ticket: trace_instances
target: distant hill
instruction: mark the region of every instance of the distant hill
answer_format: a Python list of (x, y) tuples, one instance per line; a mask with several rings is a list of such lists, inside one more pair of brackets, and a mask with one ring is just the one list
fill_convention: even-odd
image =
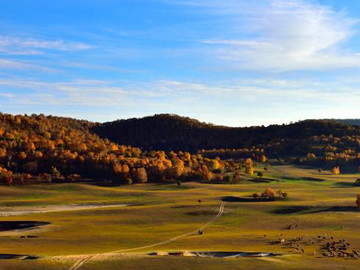
[[(40, 115), (13, 115), (0, 113), (0, 183), (36, 181), (72, 181), (79, 179), (113, 180), (117, 183), (126, 183), (180, 179), (213, 179), (212, 173), (217, 173), (221, 167), (224, 171), (232, 171), (240, 165), (235, 162), (242, 162), (239, 158), (250, 157), (255, 160), (266, 160), (266, 157), (288, 162), (317, 166), (349, 165), (358, 167), (360, 163), (360, 127), (347, 120), (343, 122), (336, 120), (308, 120), (290, 124), (239, 128), (213, 125), (189, 118), (176, 115), (162, 114), (147, 117), (116, 121), (102, 124), (68, 118)], [(217, 157), (238, 159), (221, 162)], [(198, 151), (204, 149), (209, 151)]]
[(254, 127), (237, 128), (220, 126), (204, 123), (194, 119), (170, 114), (160, 114), (142, 118), (135, 118), (105, 123), (92, 127), (91, 130), (103, 138), (107, 138), (120, 144), (129, 145), (143, 148), (145, 150), (155, 150), (159, 149), (168, 151), (172, 150), (176, 151), (180, 150), (193, 152), (200, 149), (225, 148), (241, 148), (267, 144), (283, 140), (303, 140), (312, 136), (327, 135), (331, 134), (335, 136), (353, 135), (359, 133), (359, 128), (348, 129), (348, 125), (332, 120), (308, 120), (286, 125), (277, 125)]

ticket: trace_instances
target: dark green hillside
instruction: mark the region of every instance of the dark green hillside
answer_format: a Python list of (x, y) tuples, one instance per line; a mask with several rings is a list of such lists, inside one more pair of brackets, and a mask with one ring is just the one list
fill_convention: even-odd
[(293, 144), (297, 144), (299, 140), (305, 140), (312, 136), (329, 135), (333, 135), (337, 137), (359, 134), (359, 129), (355, 127), (349, 126), (330, 120), (308, 120), (286, 125), (273, 125), (269, 126), (237, 128), (218, 126), (200, 122), (194, 119), (167, 114), (154, 115), (154, 116), (109, 122), (92, 128), (100, 137), (107, 138), (121, 144), (131, 145), (149, 150), (157, 149), (178, 151), (182, 150), (195, 152), (200, 149), (225, 148), (242, 148), (260, 145), (265, 145), (279, 141), (283, 142), (291, 140)]

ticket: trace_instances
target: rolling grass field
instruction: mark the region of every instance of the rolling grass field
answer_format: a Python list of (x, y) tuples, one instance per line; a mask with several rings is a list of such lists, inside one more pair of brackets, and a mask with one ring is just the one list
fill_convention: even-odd
[[(268, 182), (255, 178), (235, 184), (210, 184), (190, 182), (178, 186), (174, 184), (147, 184), (128, 186), (107, 187), (87, 184), (55, 184), (24, 186), (0, 186), (0, 214), (29, 209), (46, 209), (50, 206), (59, 207), (60, 211), (42, 212), (13, 216), (0, 216), (0, 222), (9, 221), (32, 221), (49, 222), (51, 224), (27, 230), (0, 231), (0, 254), (17, 254), (39, 256), (33, 260), (9, 259), (0, 259), (0, 269), (70, 269), (83, 255), (108, 253), (107, 255), (92, 259), (83, 264), (79, 269), (212, 269), (325, 269), (336, 265), (336, 269), (360, 269), (360, 260), (353, 258), (343, 258), (323, 257), (321, 247), (327, 241), (336, 241), (344, 238), (350, 245), (350, 250), (360, 250), (360, 211), (355, 208), (356, 195), (360, 188), (351, 185), (360, 175), (352, 174), (333, 175), (328, 171), (319, 172), (311, 168), (304, 168), (287, 165), (273, 166), (264, 177)], [(163, 245), (126, 252), (111, 253), (112, 251), (135, 248), (153, 244), (196, 230), (215, 216), (218, 212), (223, 197), (230, 196), (247, 197), (256, 192), (261, 192), (268, 187), (282, 190), (288, 193), (288, 199), (265, 202), (229, 202), (225, 204), (224, 214), (204, 231), (203, 235), (194, 234)], [(148, 253), (161, 251), (217, 251), (268, 252), (280, 254), (283, 256), (257, 258), (210, 258), (171, 256), (149, 256)], [(69, 211), (60, 207), (75, 205), (110, 205), (112, 206)], [(290, 240), (302, 237), (297, 250), (287, 245)], [(307, 243), (321, 236), (329, 238), (324, 242)], [(297, 224), (291, 231), (285, 228), (291, 224)], [(283, 239), (285, 243), (278, 243), (279, 239)], [(30, 235), (36, 238), (23, 238)]]

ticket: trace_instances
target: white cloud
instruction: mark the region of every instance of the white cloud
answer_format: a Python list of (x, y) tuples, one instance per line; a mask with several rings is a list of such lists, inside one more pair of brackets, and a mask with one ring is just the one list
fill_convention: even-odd
[(232, 1), (211, 1), (195, 0), (185, 3), (199, 6), (215, 15), (222, 16), (227, 23), (224, 27), (224, 34), (219, 33), (216, 39), (208, 39), (201, 41), (210, 47), (210, 53), (229, 64), (233, 68), (256, 70), (273, 70), (277, 71), (300, 70), (321, 70), (335, 68), (360, 67), (360, 57), (358, 52), (353, 52), (343, 49), (344, 43), (350, 39), (355, 33), (355, 27), (357, 20), (350, 18), (344, 11), (335, 11), (330, 7), (303, 0), (296, 0)]
[(68, 41), (60, 40), (62, 39), (56, 40), (42, 40), (31, 38), (8, 36), (0, 35), (0, 52), (5, 54), (20, 55), (28, 55), (41, 54), (45, 50), (71, 51), (89, 50), (93, 47), (84, 43)]
[(236, 126), (241, 125), (281, 123), (307, 118), (359, 117), (357, 110), (360, 99), (360, 93), (358, 87), (359, 80), (335, 78), (326, 82), (319, 80), (294, 80), (281, 78), (265, 79), (242, 79), (213, 83), (191, 82), (172, 80), (161, 80), (136, 83), (81, 79), (62, 82), (50, 82), (13, 77), (6, 79), (0, 79), (0, 107), (4, 109), (15, 107), (17, 112), (25, 112), (30, 113), (35, 111), (47, 113), (77, 111), (71, 116), (103, 121), (127, 117), (148, 115), (163, 112), (191, 116), (205, 121)]
[(0, 70), (35, 70), (45, 72), (54, 72), (55, 70), (51, 68), (46, 67), (41, 65), (30, 63), (22, 61), (6, 59), (1, 59), (0, 57)]
[(308, 80), (264, 79), (244, 79), (212, 84), (171, 80), (161, 80), (149, 82), (125, 83), (97, 80), (87, 80), (81, 79), (63, 82), (49, 82), (17, 78), (0, 79), (0, 86), (4, 89), (13, 89), (6, 91), (0, 91), (4, 95), (16, 99), (16, 95), (20, 95), (18, 89), (26, 92), (29, 99), (34, 98), (34, 103), (37, 99), (39, 104), (48, 104), (40, 97), (45, 95), (54, 104), (60, 105), (65, 104), (92, 106), (116, 106), (121, 102), (127, 101), (131, 103), (139, 101), (158, 104), (156, 98), (160, 102), (164, 99), (170, 99), (180, 103), (185, 100), (193, 104), (207, 100), (214, 99), (223, 100), (224, 104), (233, 101), (243, 102), (250, 101), (284, 102), (284, 100), (303, 101), (310, 103), (315, 100), (320, 101), (337, 103), (341, 100), (349, 102), (353, 101), (360, 102), (358, 88), (353, 80), (340, 82), (336, 81), (325, 82)]

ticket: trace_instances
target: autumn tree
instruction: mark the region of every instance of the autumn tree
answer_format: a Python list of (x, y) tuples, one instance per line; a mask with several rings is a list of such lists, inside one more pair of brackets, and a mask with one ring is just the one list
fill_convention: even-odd
[(114, 163), (113, 166), (113, 170), (114, 174), (119, 175), (122, 173), (122, 169), (123, 169), (122, 165), (118, 163)]
[(245, 173), (251, 176), (254, 174), (254, 164), (251, 158), (247, 158), (245, 162)]
[(271, 199), (273, 199), (275, 196), (275, 191), (269, 187), (268, 188), (267, 187), (261, 195), (262, 198)]
[(145, 168), (142, 167), (140, 168), (135, 169), (134, 174), (134, 178), (140, 183), (146, 183), (148, 180), (147, 173)]
[[(192, 179), (206, 179), (211, 180), (215, 177), (213, 173), (223, 169), (229, 171), (231, 167), (238, 168), (240, 162), (225, 162), (218, 158), (213, 159), (204, 157), (201, 153), (191, 155), (189, 152), (172, 152), (167, 154), (163, 151), (144, 152), (139, 148), (117, 144), (109, 139), (104, 139), (94, 134), (91, 130), (95, 123), (67, 118), (41, 115), (35, 115), (28, 116), (0, 114), (0, 165), (3, 169), (3, 174), (9, 176), (8, 171), (16, 171), (16, 178), (11, 178), (15, 181), (27, 178), (32, 181), (37, 180), (42, 181), (46, 178), (64, 178), (60, 175), (67, 176), (68, 180), (74, 179), (79, 175), (85, 178), (110, 179), (120, 178), (122, 182), (132, 183), (132, 181), (145, 182), (149, 180), (165, 180), (174, 179), (179, 180), (188, 177)], [(221, 178), (220, 173), (217, 178)]]
[(210, 170), (215, 171), (220, 169), (221, 167), (221, 165), (218, 158), (214, 159), (212, 159), (210, 165)]
[(333, 174), (335, 175), (339, 175), (340, 173), (340, 168), (337, 164), (336, 166), (333, 166), (332, 171)]
[(0, 167), (0, 181), (1, 181), (7, 184), (11, 184), (13, 181), (13, 175), (12, 171), (8, 170), (5, 168)]
[(315, 159), (316, 159), (316, 155), (315, 154), (310, 152), (310, 153), (307, 154), (306, 157), (307, 160), (311, 161)]
[(214, 179), (214, 175), (211, 171), (207, 171), (204, 175), (205, 176), (205, 180), (210, 181), (212, 181)]
[(20, 160), (25, 160), (27, 158), (27, 154), (23, 151), (19, 152), (18, 156)]

